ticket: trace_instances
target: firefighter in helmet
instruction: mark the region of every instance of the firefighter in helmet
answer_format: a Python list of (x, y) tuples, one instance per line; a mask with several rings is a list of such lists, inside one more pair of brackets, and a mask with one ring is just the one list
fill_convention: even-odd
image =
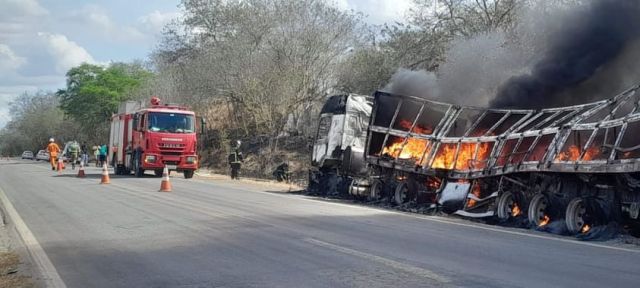
[(49, 152), (51, 166), (52, 170), (56, 170), (57, 166), (58, 156), (61, 150), (60, 148), (55, 142), (54, 138), (49, 138), (49, 143), (46, 150)]
[(228, 158), (228, 162), (230, 166), (231, 170), (231, 178), (234, 179), (238, 179), (240, 170), (243, 160), (243, 156), (241, 150), (240, 152), (241, 141), (237, 140), (235, 143), (231, 148), (231, 151)]

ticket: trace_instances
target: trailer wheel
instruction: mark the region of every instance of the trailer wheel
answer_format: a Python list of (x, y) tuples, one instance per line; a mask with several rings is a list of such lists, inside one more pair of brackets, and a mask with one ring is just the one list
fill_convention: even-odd
[(582, 198), (573, 198), (569, 203), (566, 209), (565, 219), (565, 223), (567, 228), (570, 233), (575, 234), (582, 232), (584, 233), (588, 232), (593, 225), (591, 219), (584, 201)]
[(395, 189), (394, 197), (393, 199), (395, 203), (395, 204), (400, 205), (410, 200), (408, 183), (405, 181), (401, 181), (403, 182), (399, 182)]
[(541, 226), (545, 226), (550, 220), (548, 215), (547, 208), (549, 204), (547, 197), (543, 194), (540, 193), (535, 195), (531, 200), (528, 209), (528, 216), (529, 222), (537, 227)]
[(521, 208), (512, 192), (504, 191), (501, 195), (498, 200), (497, 209), (497, 216), (499, 220), (505, 221), (511, 218), (516, 217), (522, 214)]
[(382, 193), (383, 185), (381, 181), (376, 179), (371, 182), (371, 184), (368, 199), (370, 201), (376, 201), (381, 199), (382, 197)]
[(185, 170), (184, 172), (183, 170), (184, 177), (185, 179), (189, 179), (193, 178), (194, 174), (195, 171), (193, 170)]

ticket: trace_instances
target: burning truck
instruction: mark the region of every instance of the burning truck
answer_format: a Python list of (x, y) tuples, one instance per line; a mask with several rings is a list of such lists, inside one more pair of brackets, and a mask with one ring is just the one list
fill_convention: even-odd
[[(354, 187), (368, 186), (368, 179), (369, 171), (365, 161), (365, 147), (367, 136), (367, 131), (371, 114), (373, 97), (362, 95), (348, 94), (350, 95), (336, 95), (329, 98), (325, 103), (320, 113), (318, 129), (312, 152), (312, 164), (309, 173), (309, 184), (308, 191), (314, 194), (337, 195), (349, 187), (350, 191)], [(357, 193), (353, 191), (349, 193)]]
[[(597, 226), (623, 222), (637, 223), (640, 218), (640, 101), (639, 86), (635, 86), (610, 99), (581, 105), (537, 110), (492, 109), (458, 106), (416, 97), (379, 92), (375, 93), (362, 158), (354, 157), (344, 142), (322, 146), (333, 153), (332, 165), (323, 166), (317, 161), (312, 164), (324, 171), (323, 175), (338, 175), (338, 182), (348, 183), (343, 193), (374, 201), (387, 200), (397, 205), (413, 205), (473, 218), (493, 217), (503, 221), (513, 221), (543, 228), (553, 222), (562, 224), (563, 231), (573, 234), (585, 233)], [(338, 122), (323, 119), (335, 119), (335, 114), (321, 114), (316, 146), (325, 139), (336, 138), (352, 121)], [(339, 111), (342, 118), (349, 118), (348, 108)], [(314, 149), (314, 160), (318, 153)]]

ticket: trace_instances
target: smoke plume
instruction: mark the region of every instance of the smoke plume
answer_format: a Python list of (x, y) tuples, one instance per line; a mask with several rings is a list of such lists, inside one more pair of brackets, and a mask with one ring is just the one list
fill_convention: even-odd
[[(529, 73), (513, 77), (501, 86), (496, 97), (489, 104), (494, 107), (518, 107), (537, 108), (578, 103), (591, 98), (588, 94), (577, 95), (571, 92), (580, 90), (580, 86), (585, 83), (605, 67), (615, 71), (615, 67), (607, 67), (607, 64), (613, 61), (625, 51), (640, 35), (636, 18), (640, 13), (638, 1), (618, 0), (600, 0), (593, 2), (590, 6), (579, 9), (567, 17), (560, 29), (553, 33), (546, 51), (542, 58), (534, 64)], [(594, 83), (589, 83), (593, 86), (599, 86)], [(611, 91), (615, 93), (620, 91)]]
[(611, 97), (640, 81), (640, 21), (633, 16), (640, 15), (640, 1), (630, 0), (594, 0), (590, 1), (577, 1), (573, 4), (562, 4), (546, 1), (539, 1), (521, 8), (518, 14), (518, 24), (510, 31), (496, 31), (469, 38), (455, 39), (451, 44), (446, 55), (446, 62), (441, 65), (436, 73), (399, 69), (384, 90), (395, 93), (435, 99), (454, 104), (485, 107), (512, 108), (543, 108), (586, 103)]
[(403, 68), (399, 68), (392, 76), (388, 85), (381, 90), (403, 95), (420, 96), (429, 99), (437, 99), (439, 96), (439, 92), (437, 78), (434, 73), (422, 70), (416, 71)]

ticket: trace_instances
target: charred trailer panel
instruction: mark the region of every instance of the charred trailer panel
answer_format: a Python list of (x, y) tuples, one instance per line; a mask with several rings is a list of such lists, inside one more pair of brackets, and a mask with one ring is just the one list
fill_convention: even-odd
[(544, 227), (556, 221), (562, 221), (564, 233), (587, 233), (594, 227), (617, 221), (638, 220), (640, 207), (640, 177), (640, 96), (637, 85), (610, 99), (581, 105), (537, 110), (493, 109), (459, 106), (415, 97), (379, 92), (375, 92), (373, 110), (367, 137), (366, 159), (383, 195), (398, 205), (426, 207), (470, 217), (495, 217), (503, 221), (521, 220), (531, 226)]
[(317, 132), (312, 151), (312, 166), (309, 177), (309, 192), (313, 194), (330, 195), (336, 195), (348, 193), (352, 189), (353, 179), (359, 179), (366, 176), (368, 172), (364, 156), (367, 129), (371, 113), (372, 97), (368, 96), (350, 94), (332, 96), (326, 101), (320, 113)]

